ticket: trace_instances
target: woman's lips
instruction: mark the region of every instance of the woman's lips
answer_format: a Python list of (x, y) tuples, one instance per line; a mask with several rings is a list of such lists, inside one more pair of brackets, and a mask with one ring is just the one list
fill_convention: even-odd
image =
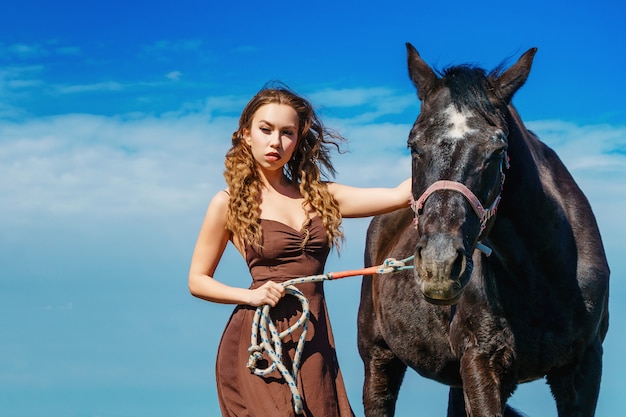
[(269, 153), (265, 155), (268, 160), (277, 161), (280, 159), (281, 159), (281, 155), (277, 153)]

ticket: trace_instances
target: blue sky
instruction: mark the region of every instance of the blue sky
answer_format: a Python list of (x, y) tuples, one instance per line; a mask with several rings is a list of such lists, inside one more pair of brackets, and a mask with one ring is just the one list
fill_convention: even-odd
[[(506, 59), (510, 64), (531, 46), (539, 49), (528, 81), (513, 100), (528, 126), (559, 153), (591, 201), (599, 223), (612, 270), (610, 331), (605, 344), (605, 366), (597, 416), (616, 416), (626, 412), (621, 396), (626, 392), (622, 298), (626, 295), (624, 249), (626, 186), (626, 91), (623, 74), (626, 34), (623, 2), (603, 0), (594, 2), (430, 2), (427, 6), (408, 1), (315, 2), (285, 1), (219, 3), (183, 0), (175, 2), (24, 1), (4, 5), (0, 20), (0, 320), (0, 414), (4, 417), (189, 417), (218, 415), (213, 370), (217, 342), (232, 308), (192, 299), (186, 288), (187, 269), (198, 229), (210, 197), (223, 186), (223, 158), (243, 104), (267, 81), (280, 80), (311, 99), (328, 125), (338, 129), (350, 140), (348, 153), (336, 157), (337, 180), (351, 185), (393, 185), (411, 174), (405, 140), (420, 107), (407, 75), (405, 42), (412, 42), (427, 62), (439, 68), (468, 61), (490, 69)], [(327, 284), (328, 303), (348, 392), (356, 414), (361, 415), (362, 366), (356, 348), (356, 325), (360, 280), (356, 277)], [(445, 414), (447, 388), (409, 372), (399, 397), (398, 416), (412, 415), (416, 407), (426, 416)], [(341, 256), (331, 255), (328, 271), (360, 268), (367, 219), (344, 222), (347, 239)], [(557, 415), (546, 384), (539, 381), (520, 386), (510, 403), (531, 416)], [(229, 249), (216, 276), (226, 282), (247, 287), (250, 280), (244, 262)]]

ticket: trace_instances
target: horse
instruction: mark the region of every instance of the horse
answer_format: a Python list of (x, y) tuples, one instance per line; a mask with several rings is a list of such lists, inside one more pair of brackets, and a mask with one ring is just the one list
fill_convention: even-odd
[(408, 367), (424, 377), (449, 386), (447, 417), (522, 416), (506, 403), (519, 384), (544, 378), (552, 391), (559, 417), (594, 416), (602, 373), (602, 344), (608, 329), (609, 268), (597, 223), (589, 202), (557, 154), (526, 127), (512, 103), (513, 96), (527, 80), (537, 48), (528, 49), (513, 65), (503, 63), (489, 73), (476, 65), (461, 64), (434, 71), (411, 44), (407, 43), (408, 70), (422, 106), (408, 136), (412, 168), (412, 200), (407, 208), (374, 217), (366, 232), (365, 265), (380, 264), (384, 259), (414, 257), (414, 269), (392, 275), (364, 274), (358, 313), (358, 350), (364, 365), (363, 405), (366, 417), (393, 416), (401, 383)]

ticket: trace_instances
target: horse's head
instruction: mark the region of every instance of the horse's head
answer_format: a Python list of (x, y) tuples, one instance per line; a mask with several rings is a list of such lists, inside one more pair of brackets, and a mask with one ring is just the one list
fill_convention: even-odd
[(412, 156), (412, 187), (416, 226), (420, 235), (415, 254), (415, 275), (425, 299), (436, 304), (453, 304), (458, 301), (471, 276), (473, 268), (472, 255), (480, 241), (485, 237), (491, 226), (504, 180), (504, 171), (507, 166), (508, 131), (506, 122), (507, 108), (514, 94), (526, 82), (536, 49), (530, 49), (513, 65), (505, 71), (496, 70), (487, 75), (482, 69), (465, 65), (448, 68), (439, 76), (425, 63), (412, 45), (407, 43), (409, 72), (421, 103), (421, 111), (410, 132), (408, 143)]

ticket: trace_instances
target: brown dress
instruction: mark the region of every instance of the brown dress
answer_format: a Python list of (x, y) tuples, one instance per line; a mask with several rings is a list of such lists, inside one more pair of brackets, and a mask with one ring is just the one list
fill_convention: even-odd
[[(235, 309), (222, 336), (217, 355), (216, 372), (218, 394), (222, 415), (236, 417), (295, 417), (290, 389), (277, 370), (265, 376), (256, 376), (246, 366), (249, 356), (252, 323), (256, 308), (239, 304)], [(338, 364), (323, 291), (323, 282), (298, 284), (298, 288), (310, 302), (310, 320), (298, 378), (298, 387), (303, 398), (303, 415), (307, 417), (353, 417)], [(251, 288), (257, 288), (269, 280), (277, 282), (323, 273), (329, 250), (326, 232), (319, 217), (315, 217), (300, 232), (280, 222), (261, 219), (264, 240), (262, 249), (246, 246), (246, 258), (253, 280)], [(295, 323), (300, 316), (302, 309), (299, 299), (287, 294), (270, 313), (279, 333)], [(283, 339), (283, 362), (290, 371), (300, 331), (296, 330), (290, 337)], [(258, 367), (265, 368), (262, 360)]]

